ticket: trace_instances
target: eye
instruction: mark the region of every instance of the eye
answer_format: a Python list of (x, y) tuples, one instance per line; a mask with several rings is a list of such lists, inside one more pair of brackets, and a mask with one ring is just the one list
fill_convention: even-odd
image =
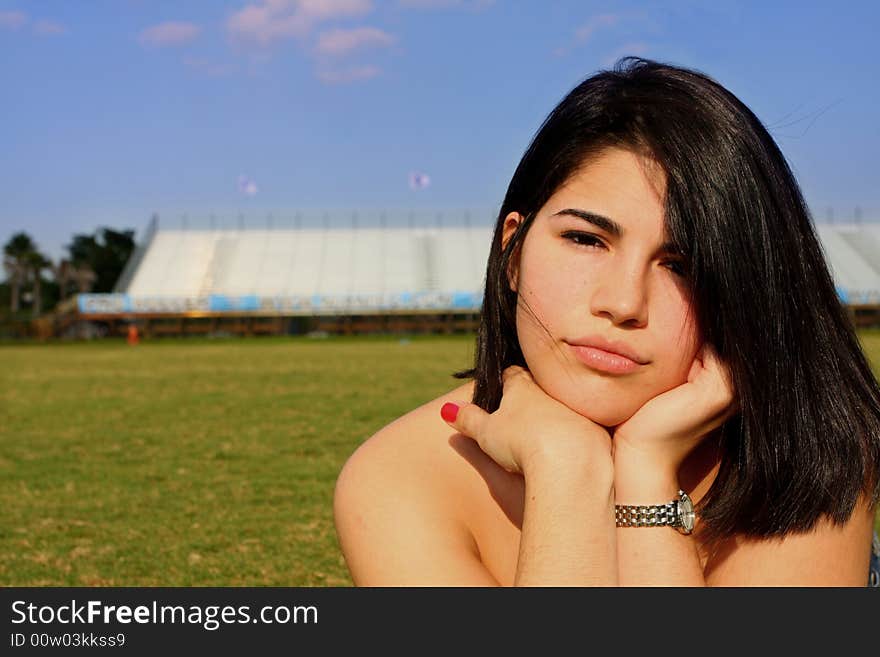
[(592, 247), (604, 247), (604, 244), (600, 238), (592, 234), (578, 231), (570, 231), (563, 233), (562, 237), (578, 245)]
[(683, 278), (687, 276), (686, 265), (684, 261), (679, 259), (680, 260), (669, 260), (663, 263), (663, 267), (664, 266), (671, 271), (676, 275)]

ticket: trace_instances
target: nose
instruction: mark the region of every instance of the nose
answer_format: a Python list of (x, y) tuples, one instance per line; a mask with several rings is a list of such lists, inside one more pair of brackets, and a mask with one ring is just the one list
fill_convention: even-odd
[(648, 319), (648, 309), (646, 283), (643, 270), (634, 263), (626, 263), (620, 260), (616, 263), (609, 263), (599, 275), (592, 293), (590, 308), (593, 315), (605, 317), (617, 325), (628, 325), (634, 328), (646, 326)]

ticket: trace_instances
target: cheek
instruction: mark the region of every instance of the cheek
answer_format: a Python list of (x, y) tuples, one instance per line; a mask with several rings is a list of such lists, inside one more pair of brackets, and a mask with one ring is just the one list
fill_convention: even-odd
[(687, 303), (679, 298), (673, 298), (667, 307), (671, 310), (665, 314), (658, 314), (657, 339), (656, 343), (659, 347), (655, 361), (657, 368), (658, 379), (662, 380), (664, 385), (671, 388), (687, 381), (688, 374), (695, 358), (702, 345), (695, 321)]
[(575, 270), (562, 254), (533, 243), (530, 249), (524, 249), (520, 266), (518, 285), (518, 300), (516, 316), (517, 331), (521, 348), (526, 357), (543, 343), (564, 337), (568, 326), (583, 326), (587, 320), (587, 304), (588, 292), (585, 281), (591, 278), (587, 272)]

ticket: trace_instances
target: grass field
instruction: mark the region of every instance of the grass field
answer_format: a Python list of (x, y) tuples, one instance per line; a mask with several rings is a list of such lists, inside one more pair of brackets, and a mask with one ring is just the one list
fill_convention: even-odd
[[(346, 586), (352, 584), (338, 548), (332, 517), (333, 484), (343, 462), (362, 440), (394, 418), (461, 383), (449, 374), (472, 363), (472, 337), (403, 338), (192, 340), (146, 342), (133, 349), (121, 342), (0, 347), (0, 586)], [(862, 342), (875, 367), (880, 366), (880, 332), (863, 332)]]

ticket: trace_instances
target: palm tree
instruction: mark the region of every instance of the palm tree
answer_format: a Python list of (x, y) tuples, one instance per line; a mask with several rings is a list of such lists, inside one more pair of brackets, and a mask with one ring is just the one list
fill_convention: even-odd
[(26, 256), (26, 260), (33, 283), (33, 295), (32, 316), (35, 318), (39, 316), (42, 310), (42, 272), (51, 265), (51, 262), (37, 250), (33, 250)]
[(61, 259), (56, 263), (51, 265), (51, 269), (54, 279), (58, 286), (60, 301), (65, 301), (68, 295), (70, 286), (73, 276), (73, 268), (71, 262), (66, 259)]
[(12, 236), (4, 247), (4, 266), (10, 285), (11, 292), (10, 309), (13, 314), (19, 312), (21, 287), (26, 281), (28, 272), (30, 268), (29, 262), (30, 254), (37, 251), (37, 246), (27, 233), (19, 232)]
[(16, 259), (9, 257), (5, 257), (3, 263), (4, 268), (10, 287), (10, 311), (14, 314), (19, 311), (21, 288), (25, 280), (27, 271), (26, 267)]

